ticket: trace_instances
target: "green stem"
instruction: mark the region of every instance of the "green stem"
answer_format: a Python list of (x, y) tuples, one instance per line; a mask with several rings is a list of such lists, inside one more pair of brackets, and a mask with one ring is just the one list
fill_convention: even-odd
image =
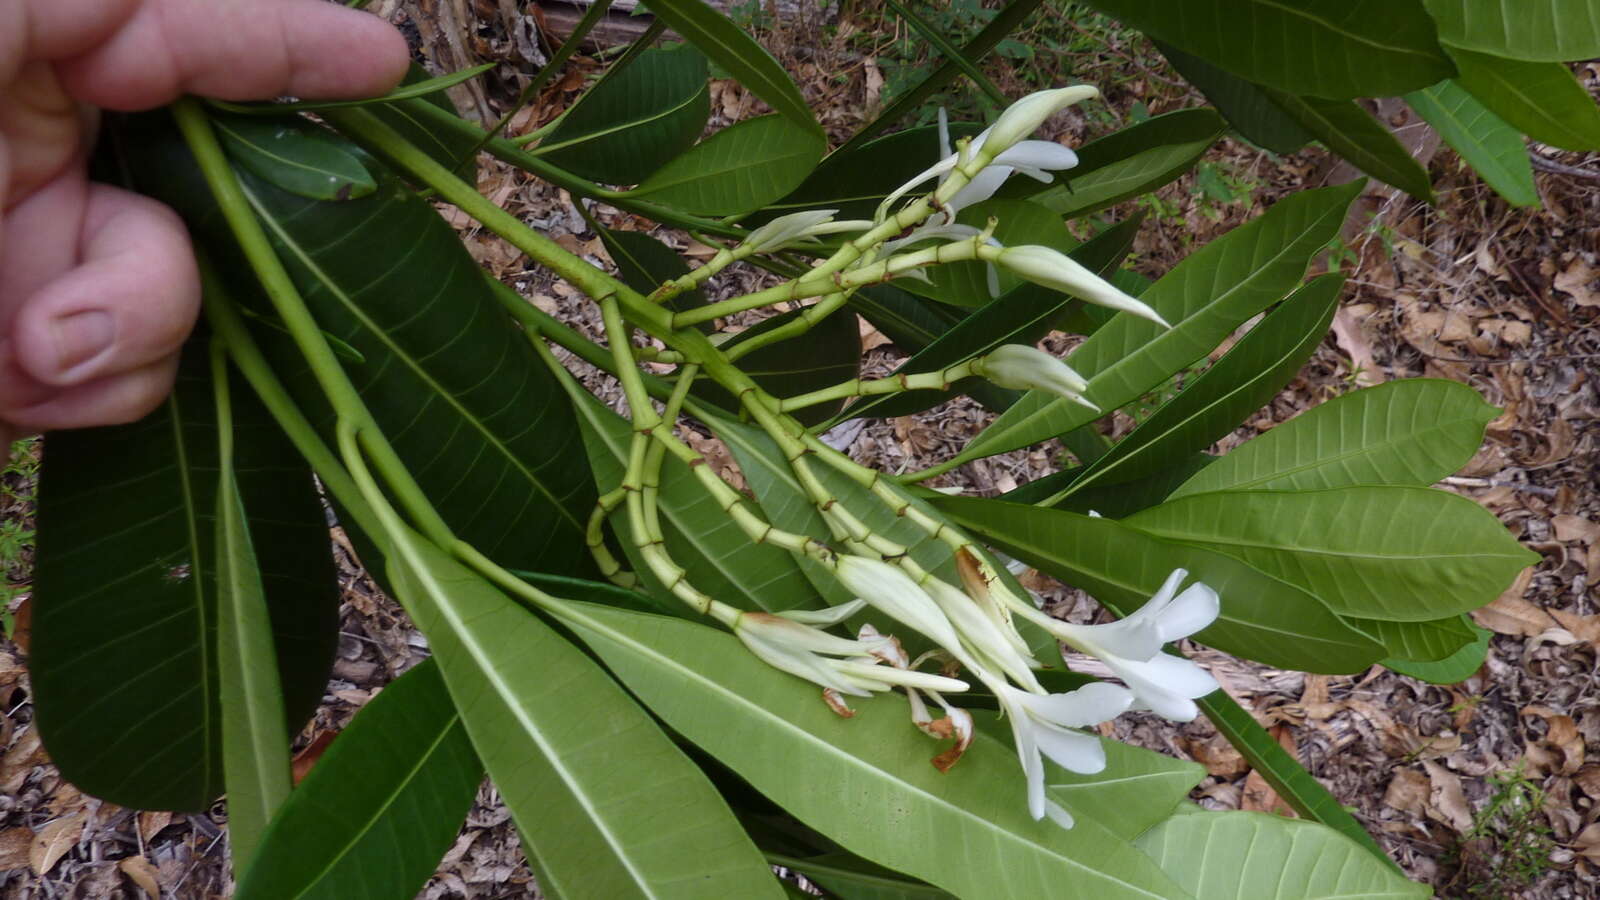
[(764, 347), (805, 334), (827, 317), (843, 306), (854, 292), (845, 291), (830, 294), (823, 297), (815, 304), (804, 308), (790, 321), (730, 346), (726, 352), (727, 359), (735, 361)]
[(971, 360), (938, 371), (910, 374), (900, 374), (881, 379), (870, 380), (856, 379), (796, 396), (780, 399), (778, 403), (779, 411), (785, 413), (821, 403), (850, 398), (890, 394), (916, 390), (948, 390), (953, 383), (973, 375)]
[[(369, 428), (374, 458), (390, 487), (429, 537), (437, 542), (453, 540), (451, 532), (380, 431), (331, 349), (277, 254), (253, 210), (254, 205), (229, 164), (198, 100), (186, 96), (172, 106), (175, 119), (228, 225), (252, 269), (342, 423)], [(342, 112), (371, 117), (356, 107)]]

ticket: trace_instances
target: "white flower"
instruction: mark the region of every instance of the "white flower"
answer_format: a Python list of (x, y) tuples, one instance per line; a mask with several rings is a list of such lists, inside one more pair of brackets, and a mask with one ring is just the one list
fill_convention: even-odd
[(1063, 694), (1036, 695), (1001, 683), (990, 684), (1011, 727), (1019, 758), (1026, 777), (1029, 811), (1035, 820), (1048, 816), (1065, 828), (1072, 828), (1072, 818), (1065, 810), (1046, 798), (1043, 764), (1041, 754), (1067, 770), (1083, 774), (1095, 774), (1105, 768), (1105, 752), (1098, 738), (1073, 729), (1093, 726), (1116, 717), (1130, 708), (1134, 698), (1125, 688), (1097, 682)]
[(743, 612), (734, 624), (735, 634), (752, 653), (774, 667), (842, 694), (863, 697), (898, 686), (953, 693), (967, 690), (967, 683), (958, 680), (879, 663), (904, 658), (893, 638), (884, 637), (856, 640), (839, 637), (782, 616), (756, 612)]
[(1006, 109), (989, 131), (990, 151), (998, 156), (1032, 134), (1052, 115), (1070, 105), (1099, 95), (1098, 89), (1088, 85), (1079, 85), (1036, 92), (1023, 97)]
[(755, 252), (769, 252), (783, 249), (803, 239), (824, 234), (863, 230), (872, 226), (871, 222), (853, 220), (834, 222), (832, 220), (838, 209), (802, 211), (781, 216), (751, 231), (744, 243)]
[(1191, 721), (1199, 714), (1194, 700), (1218, 689), (1217, 682), (1193, 661), (1161, 652), (1162, 645), (1191, 635), (1212, 624), (1221, 612), (1218, 594), (1207, 585), (1197, 582), (1178, 594), (1177, 589), (1187, 575), (1186, 569), (1175, 569), (1157, 593), (1134, 614), (1114, 623), (1094, 626), (1082, 626), (1054, 621), (1048, 629), (1063, 641), (1102, 660), (1135, 693), (1135, 708), (1147, 709), (1175, 721)]
[(1167, 327), (1168, 323), (1152, 308), (1115, 287), (1066, 255), (1048, 247), (1036, 245), (1021, 245), (1005, 248), (993, 260), (1025, 279), (1040, 285), (1075, 295), (1088, 302), (1128, 312)]
[(986, 663), (1010, 676), (1016, 683), (1030, 689), (1042, 690), (1032, 672), (1031, 659), (1027, 646), (1013, 630), (1008, 636), (999, 623), (979, 606), (978, 602), (961, 590), (938, 579), (932, 579), (925, 584), (928, 593), (948, 617), (968, 647), (981, 663)]
[(1089, 383), (1058, 358), (1035, 347), (1021, 344), (1005, 344), (978, 361), (974, 368), (975, 372), (997, 386), (1018, 390), (1044, 390), (1058, 395), (1098, 411), (1099, 407), (1082, 396)]
[(959, 651), (961, 645), (957, 633), (939, 607), (919, 585), (900, 569), (883, 561), (851, 555), (837, 557), (834, 573), (841, 583), (854, 594), (885, 614), (918, 631), (949, 651)]

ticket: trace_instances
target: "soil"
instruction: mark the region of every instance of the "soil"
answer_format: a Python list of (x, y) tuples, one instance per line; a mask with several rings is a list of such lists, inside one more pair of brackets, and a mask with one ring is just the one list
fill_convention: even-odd
[[(1475, 618), (1494, 633), (1484, 668), (1457, 686), (1431, 686), (1377, 667), (1358, 676), (1333, 677), (1274, 670), (1195, 646), (1192, 653), (1373, 832), (1409, 875), (1448, 897), (1593, 898), (1600, 859), (1600, 491), (1596, 490), (1600, 413), (1600, 158), (1532, 146), (1541, 206), (1512, 209), (1452, 155), (1420, 139), (1412, 144), (1430, 160), (1439, 200), (1430, 207), (1382, 186), (1370, 187), (1338, 253), (1320, 265), (1340, 267), (1351, 278), (1332, 332), (1286, 391), (1218, 447), (1223, 450), (1348, 390), (1400, 377), (1439, 377), (1466, 383), (1502, 409), (1472, 463), (1439, 486), (1472, 498), (1492, 511), (1541, 561)], [(20, 640), (0, 642), (0, 897), (216, 897), (228, 893), (224, 809), (187, 815), (128, 811), (83, 796), (54, 772), (32, 728), (25, 660), (28, 560), (24, 552), (7, 574)], [(1346, 170), (1315, 149), (1280, 158), (1225, 139), (1203, 161), (1227, 189), (1188, 175), (1145, 203), (1107, 211), (1113, 222), (1141, 207), (1149, 214), (1135, 248), (1137, 269), (1158, 276), (1190, 251), (1294, 190), (1349, 179)], [(427, 655), (423, 640), (366, 576), (336, 530), (345, 590), (340, 649), (324, 706), (300, 738), (306, 765), (381, 686)], [(460, 98), (463, 108), (497, 116), (527, 77), (526, 26), (512, 4), (390, 0), (376, 5), (407, 29), (424, 60), (437, 71), (491, 60), (502, 65)], [(882, 101), (883, 73), (860, 33), (796, 17), (761, 33), (839, 141)], [(485, 898), (537, 896), (504, 806), (486, 783), (456, 843), (421, 896)], [(1288, 811), (1260, 776), (1203, 720), (1183, 727), (1133, 714), (1114, 723), (1116, 737), (1204, 764), (1209, 774), (1193, 796), (1209, 808)], [(842, 441), (853, 457), (890, 471), (949, 458), (988, 421), (980, 407), (961, 401), (920, 415), (867, 424)], [(1103, 48), (1078, 63), (1078, 77), (1107, 85), (1107, 110), (1160, 112), (1199, 103), (1140, 39), (1097, 33)], [(485, 165), (480, 187), (502, 205), (598, 263), (610, 262), (565, 193), (507, 168)], [(538, 304), (594, 334), (598, 318), (573, 290), (525, 267), (519, 256), (446, 210), (479, 260)], [(964, 467), (936, 482), (991, 496), (1057, 469), (1063, 449), (1051, 442)], [(512, 129), (528, 131), (571, 102), (594, 63), (581, 58)], [(759, 104), (732, 82), (715, 82), (712, 109), (721, 125), (759, 111)], [(10, 472), (0, 496), (5, 518), (32, 527), (26, 475)], [(1070, 112), (1045, 128), (1073, 145), (1117, 124)], [(905, 355), (865, 327), (867, 373), (888, 373)], [(1039, 580), (1068, 616), (1094, 616), (1092, 601)], [(1012, 95), (1027, 92), (1026, 71), (1001, 60), (989, 73)], [(649, 229), (650, 224), (600, 205), (594, 213), (609, 226)], [(723, 279), (721, 291), (745, 290), (764, 276), (742, 271)], [(680, 235), (661, 235), (694, 259), (705, 248)], [(1412, 138), (1417, 127), (1386, 107), (1396, 131)], [(1577, 69), (1600, 96), (1600, 65)], [(615, 387), (588, 373), (597, 393), (615, 400)], [(1106, 428), (1118, 437), (1133, 421), (1119, 413)], [(474, 16), (474, 27), (451, 31), (451, 17)]]

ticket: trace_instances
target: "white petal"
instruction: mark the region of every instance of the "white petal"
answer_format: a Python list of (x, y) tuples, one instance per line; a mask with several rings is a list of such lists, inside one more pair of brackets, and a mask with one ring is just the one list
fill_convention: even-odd
[(835, 575), (846, 588), (886, 614), (922, 633), (947, 649), (955, 651), (960, 649), (959, 638), (943, 613), (926, 592), (901, 570), (884, 561), (856, 556), (840, 556), (835, 565)]
[(1105, 750), (1099, 739), (1082, 733), (1040, 726), (1034, 736), (1042, 753), (1058, 765), (1072, 772), (1083, 774), (1094, 774), (1104, 770), (1106, 763)]
[(1069, 105), (1100, 94), (1095, 88), (1085, 85), (1037, 92), (1025, 96), (1004, 111), (991, 130), (998, 150), (1003, 152), (1029, 136), (1053, 114)]
[(937, 115), (938, 133), (940, 152), (941, 157), (948, 157), (953, 155), (948, 126), (948, 116), (945, 108), (941, 106), (938, 110)]
[(876, 218), (880, 219), (885, 218), (890, 207), (904, 195), (920, 186), (929, 180), (945, 174), (954, 168), (956, 161), (956, 157), (952, 155), (944, 158), (897, 188), (887, 196), (878, 208)]
[(1036, 725), (1022, 709), (1006, 708), (1004, 700), (1001, 704), (1010, 719), (1015, 744), (1026, 781), (1029, 810), (1031, 816), (1036, 820), (1042, 819), (1045, 813), (1045, 792), (1043, 766), (1033, 735)]
[(1057, 171), (1075, 167), (1079, 161), (1077, 154), (1071, 149), (1050, 141), (1030, 141), (1022, 142), (1005, 151), (995, 160), (995, 164), (1011, 166), (1020, 169), (1030, 169), (1050, 171)]
[(1037, 718), (1068, 728), (1092, 726), (1114, 718), (1129, 709), (1134, 699), (1133, 694), (1123, 687), (1103, 682), (1095, 682), (1066, 693), (1043, 695), (1018, 692), (1015, 702)]
[(1073, 294), (1088, 302), (1124, 311), (1155, 322), (1165, 327), (1170, 327), (1158, 313), (1146, 304), (1128, 295), (1066, 255), (1050, 248), (1036, 245), (1018, 245), (1009, 247), (997, 257), (996, 261), (1026, 279), (1050, 288)]
[(1055, 824), (1064, 829), (1070, 829), (1075, 825), (1075, 820), (1069, 812), (1053, 801), (1046, 800), (1046, 814)]
[(1220, 613), (1220, 601), (1217, 592), (1201, 582), (1187, 588), (1173, 600), (1159, 617), (1158, 624), (1162, 641), (1169, 642), (1195, 634), (1215, 622)]
[(1057, 636), (1067, 643), (1087, 653), (1105, 659), (1115, 657), (1137, 662), (1148, 660), (1160, 652), (1163, 643), (1158, 622), (1153, 620), (1130, 617), (1111, 623), (1090, 626), (1063, 624), (1049, 629)]
[(861, 611), (866, 605), (865, 601), (858, 599), (850, 602), (818, 610), (793, 609), (784, 611), (776, 614), (791, 620), (808, 625), (824, 627), (837, 624)]
[(1198, 708), (1191, 700), (1210, 693), (1218, 688), (1216, 681), (1192, 661), (1162, 653), (1147, 662), (1138, 663), (1125, 660), (1111, 662), (1112, 670), (1126, 682), (1136, 695), (1136, 707), (1148, 709), (1172, 721), (1192, 721), (1198, 714)]
[(1014, 171), (1011, 167), (1005, 166), (989, 165), (945, 203), (946, 209), (952, 217), (965, 208), (990, 199)]

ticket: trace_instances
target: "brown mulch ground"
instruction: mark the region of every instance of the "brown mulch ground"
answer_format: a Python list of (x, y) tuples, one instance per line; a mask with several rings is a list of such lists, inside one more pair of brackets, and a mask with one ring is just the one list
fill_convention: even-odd
[[(1592, 898), (1600, 849), (1600, 706), (1595, 674), (1600, 637), (1600, 423), (1600, 160), (1539, 147), (1541, 208), (1510, 209), (1444, 150), (1432, 159), (1440, 202), (1429, 208), (1380, 187), (1366, 194), (1371, 219), (1352, 222), (1342, 263), (1352, 280), (1332, 333), (1286, 392), (1221, 445), (1230, 446), (1354, 387), (1402, 377), (1443, 377), (1467, 383), (1503, 409), (1470, 466), (1443, 484), (1491, 509), (1542, 560), (1476, 619), (1495, 633), (1485, 668), (1461, 685), (1434, 687), (1376, 668), (1359, 676), (1335, 677), (1276, 671), (1199, 648), (1201, 662), (1373, 831), (1409, 873), (1447, 897)], [(214, 897), (228, 891), (223, 811), (190, 816), (122, 810), (83, 796), (54, 773), (32, 728), (23, 650), (0, 642), (0, 897)], [(1136, 247), (1138, 267), (1152, 276), (1286, 192), (1339, 178), (1337, 169), (1314, 150), (1279, 159), (1226, 140), (1206, 158), (1238, 198), (1208, 194), (1190, 177), (1160, 192)], [(301, 739), (310, 745), (337, 732), (374, 693), (427, 652), (400, 612), (357, 570), (349, 547), (340, 651), (324, 707)], [(847, 134), (880, 99), (884, 78), (875, 53), (889, 46), (801, 21), (766, 34), (834, 135)], [(471, 10), (449, 0), (390, 0), (377, 6), (410, 27), (428, 61), (454, 68), (489, 59), (507, 63), (463, 104), (496, 112), (527, 71), (511, 4), (481, 3), (478, 25), (451, 38), (450, 20)], [(504, 808), (488, 785), (424, 897), (525, 897), (534, 892)], [(1195, 796), (1213, 809), (1283, 809), (1262, 779), (1203, 721), (1181, 727), (1131, 715), (1115, 725), (1120, 738), (1204, 763), (1210, 774)], [(848, 444), (851, 455), (890, 470), (947, 458), (983, 426), (983, 412), (959, 403), (923, 415), (868, 424)], [(1161, 112), (1193, 102), (1146, 45), (1115, 36), (1100, 54), (1074, 61), (1078, 77), (1108, 85), (1108, 110)], [(563, 193), (492, 165), (484, 169), (483, 191), (582, 254), (608, 262)], [(461, 222), (468, 244), (481, 261), (548, 310), (571, 314), (592, 334), (598, 324), (573, 291), (523, 267), (519, 257)], [(978, 493), (994, 494), (1055, 470), (1060, 450), (1053, 442), (974, 464), (943, 479)], [(20, 530), (32, 526), (27, 474), (9, 471), (0, 481), (0, 512)], [(749, 115), (756, 106), (735, 84), (717, 83), (712, 106), (723, 122)], [(12, 606), (25, 630), (28, 571), (26, 552), (6, 574)], [(1077, 142), (1121, 123), (1071, 114), (1053, 124)], [(890, 344), (878, 344), (863, 356), (868, 372), (886, 372), (904, 356)], [(582, 79), (567, 79), (548, 94), (539, 121), (574, 97)], [(1029, 90), (1021, 75), (1002, 64), (993, 73), (1009, 91)], [(1534, 807), (1517, 805), (1508, 772), (1536, 793)], [(618, 227), (649, 227), (601, 206), (601, 220)], [(1486, 814), (1496, 800), (1512, 799), (1499, 817)], [(1120, 414), (1109, 426), (1118, 435), (1132, 424)], [(741, 272), (725, 291), (761, 277)], [(1514, 864), (1532, 860), (1525, 884)], [(678, 238), (692, 259), (699, 247)]]

